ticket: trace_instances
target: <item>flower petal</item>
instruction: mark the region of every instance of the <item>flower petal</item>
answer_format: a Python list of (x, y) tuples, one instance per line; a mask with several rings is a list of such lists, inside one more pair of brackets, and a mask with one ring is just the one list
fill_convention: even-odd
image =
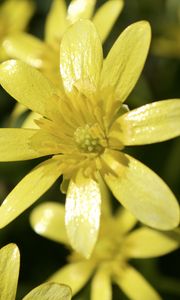
[(91, 179), (86, 178), (79, 171), (76, 182), (71, 179), (68, 189), (65, 208), (66, 211), (65, 220), (67, 230), (67, 234), (69, 238), (70, 243), (75, 250), (80, 253), (87, 258), (89, 258), (92, 252), (96, 242), (98, 235), (100, 222), (101, 197), (99, 184), (95, 181)]
[[(119, 37), (113, 46), (104, 62), (102, 71), (101, 82), (100, 87), (105, 100), (109, 95), (113, 94), (114, 101), (121, 103), (126, 99), (134, 87), (140, 75), (145, 62), (149, 47), (151, 35), (150, 27), (148, 22), (144, 21), (140, 21), (131, 25), (127, 27)], [(109, 104), (106, 100), (106, 111), (110, 110), (109, 109)], [(113, 104), (111, 102), (111, 107)]]
[(65, 227), (65, 212), (64, 205), (59, 204), (55, 202), (47, 202), (43, 204), (41, 204), (35, 208), (32, 212), (30, 216), (30, 219), (31, 225), (35, 231), (37, 233), (41, 235), (54, 241), (69, 245)]
[(58, 164), (58, 160), (50, 159), (40, 164), (24, 177), (11, 192), (4, 201), (0, 207), (0, 228), (5, 226), (13, 220), (36, 201), (38, 198), (48, 190), (61, 174), (60, 169)]
[(45, 41), (49, 44), (56, 48), (60, 46), (60, 40), (62, 36), (68, 25), (68, 23), (66, 17), (67, 12), (66, 11), (66, 4), (65, 0), (53, 0), (52, 3), (51, 8), (46, 19), (45, 28)]
[(7, 92), (19, 102), (27, 107), (32, 110), (44, 116), (51, 118), (52, 114), (57, 108), (56, 102), (54, 97), (56, 93), (56, 90), (44, 76), (37, 70), (21, 61), (15, 60), (10, 60), (5, 62), (0, 65), (0, 83)]
[(0, 18), (4, 17), (6, 22), (7, 22), (8, 28), (8, 33), (13, 33), (15, 32), (24, 30), (28, 23), (34, 11), (34, 6), (33, 1), (25, 0), (20, 0), (22, 1), (16, 0), (12, 0), (10, 1), (5, 1), (1, 7), (1, 13)]
[(111, 173), (105, 175), (105, 180), (115, 197), (133, 214), (142, 222), (149, 226), (163, 230), (169, 230), (177, 226), (179, 222), (179, 206), (173, 194), (168, 187), (162, 180), (162, 179), (146, 166), (128, 155), (121, 154), (116, 151), (107, 151), (102, 157), (106, 163), (116, 175), (112, 175)]
[(83, 261), (78, 262), (69, 264), (59, 270), (51, 276), (48, 280), (50, 281), (62, 283), (61, 282), (70, 286), (72, 290), (73, 295), (79, 291), (86, 283), (90, 277), (94, 269), (94, 264), (90, 261), (83, 260)]
[(41, 115), (37, 113), (33, 112), (30, 112), (28, 116), (26, 118), (22, 124), (22, 126), (20, 127), (24, 128), (39, 129), (39, 127), (35, 122), (35, 120), (37, 120), (41, 118)]
[(134, 258), (144, 258), (160, 256), (168, 253), (178, 248), (179, 244), (178, 241), (177, 241), (162, 233), (149, 228), (143, 227), (142, 228), (135, 230), (127, 236), (125, 240), (123, 246), (125, 250), (126, 248), (126, 253), (128, 253), (128, 256)]
[(123, 269), (123, 273), (116, 277), (115, 280), (116, 283), (131, 300), (138, 300), (142, 299), (153, 300), (162, 300), (160, 296), (158, 294), (153, 288), (145, 279), (142, 275), (133, 268), (129, 266), (127, 266), (127, 267)]
[(60, 70), (63, 81), (65, 88), (68, 93), (72, 92), (73, 87), (77, 88), (80, 92), (85, 94), (86, 96), (90, 96), (96, 92), (97, 86), (99, 79), (103, 57), (101, 44), (100, 39), (94, 26), (90, 21), (86, 20), (80, 20), (70, 27), (65, 33), (61, 43), (60, 56)]
[(164, 141), (177, 136), (180, 135), (180, 99), (174, 99), (172, 100), (168, 100), (156, 102), (149, 104), (143, 106), (137, 109), (135, 109), (123, 115), (117, 119), (112, 127), (110, 134), (110, 138), (115, 138), (121, 141), (125, 145), (136, 145), (147, 144)]
[(45, 283), (35, 288), (22, 299), (23, 300), (41, 300), (71, 300), (71, 288), (63, 284), (51, 283)]
[(102, 42), (104, 42), (111, 30), (121, 11), (124, 5), (123, 0), (110, 0), (112, 1), (108, 1), (99, 8), (96, 13), (92, 20), (100, 36)]
[(99, 268), (98, 270), (93, 277), (91, 285), (91, 300), (97, 300), (101, 299), (106, 300), (110, 300), (112, 299), (112, 295), (111, 280), (110, 274), (107, 269), (103, 268)]
[(44, 154), (38, 150), (34, 149), (36, 148), (31, 147), (30, 142), (33, 137), (37, 132), (37, 130), (30, 129), (10, 128), (1, 129), (0, 130), (0, 161), (11, 161), (26, 160), (35, 158), (43, 156)]
[(20, 33), (16, 34), (11, 35), (13, 36), (9, 36), (3, 41), (3, 46), (9, 57), (22, 60), (24, 62), (34, 67), (39, 69), (43, 67), (43, 65), (45, 58), (45, 54), (47, 55), (49, 51), (49, 49), (46, 44), (39, 39), (29, 34), (25, 33)]
[(20, 260), (20, 256), (18, 248), (15, 244), (9, 244), (0, 249), (0, 298), (6, 300), (15, 300), (17, 286), (19, 273)]
[(124, 234), (128, 232), (134, 227), (137, 222), (137, 220), (134, 215), (133, 215), (127, 210), (123, 208), (121, 208), (117, 210), (115, 215), (114, 217), (116, 220), (116, 226), (119, 230), (120, 234)]
[(67, 17), (70, 22), (73, 23), (77, 21), (82, 18), (85, 19), (90, 19), (93, 13), (94, 8), (96, 3), (96, 0), (85, 1), (83, 0), (72, 0), (68, 8), (68, 13)]

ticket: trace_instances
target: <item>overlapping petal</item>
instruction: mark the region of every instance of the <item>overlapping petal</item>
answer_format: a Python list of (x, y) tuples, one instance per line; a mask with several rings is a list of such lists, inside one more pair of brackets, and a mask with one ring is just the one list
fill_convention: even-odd
[(134, 87), (140, 75), (145, 62), (149, 47), (151, 36), (151, 30), (148, 22), (144, 21), (140, 21), (131, 25), (126, 28), (116, 41), (104, 62), (103, 68), (102, 70), (100, 87), (106, 109), (106, 110), (110, 110), (111, 108), (106, 100), (109, 96), (109, 95), (113, 94), (113, 97), (111, 105), (112, 106), (114, 102), (118, 102), (122, 103), (127, 97), (130, 93)]
[(36, 149), (31, 146), (31, 140), (33, 137), (37, 132), (37, 130), (29, 129), (10, 128), (6, 128), (4, 129), (0, 129), (0, 161), (11, 161), (26, 160), (35, 158), (40, 157), (44, 155), (39, 149)]
[[(102, 159), (111, 170), (104, 175), (106, 182), (116, 198), (133, 214), (142, 222), (154, 228), (165, 230), (169, 230), (175, 227), (179, 224), (179, 206), (175, 197), (166, 184), (162, 180), (162, 179), (147, 167), (135, 159), (127, 155), (120, 154), (116, 151), (108, 150), (102, 155)], [(115, 175), (110, 174), (114, 171)]]
[(65, 211), (64, 206), (58, 203), (52, 202), (47, 202), (45, 203), (40, 205), (35, 208), (32, 212), (30, 216), (30, 219), (31, 225), (35, 231), (37, 233), (41, 235), (54, 241), (56, 241), (64, 244), (69, 245), (65, 227)]
[(0, 249), (0, 299), (9, 300), (15, 300), (16, 291), (17, 287), (19, 271), (20, 261), (20, 256), (19, 251), (16, 245), (14, 244), (8, 244), (8, 245)]
[(131, 214), (128, 210), (120, 208), (120, 209), (117, 210), (115, 215), (114, 217), (116, 221), (116, 225), (119, 230), (119, 232), (121, 235), (126, 233), (132, 229), (135, 225), (137, 222), (137, 220), (134, 215)]
[(124, 241), (123, 247), (127, 249), (128, 256), (134, 258), (144, 258), (160, 256), (168, 253), (178, 248), (179, 244), (178, 241), (177, 241), (169, 236), (162, 233), (149, 228), (143, 227), (141, 227), (141, 228), (134, 231), (127, 236)]
[(61, 46), (60, 45), (60, 40), (62, 36), (68, 25), (66, 17), (67, 12), (66, 9), (66, 4), (65, 0), (53, 0), (52, 3), (51, 8), (46, 19), (45, 28), (45, 41), (53, 47), (53, 48)]
[(92, 20), (100, 36), (102, 42), (104, 42), (110, 32), (110, 31), (118, 17), (120, 13), (123, 8), (124, 2), (123, 4), (123, 0), (113, 0), (105, 2), (98, 10), (92, 19)]
[(151, 103), (153, 104), (148, 104), (141, 107), (128, 112), (117, 119), (112, 126), (110, 134), (110, 138), (116, 138), (120, 141), (125, 145), (137, 145), (146, 144), (164, 141), (175, 137), (180, 135), (180, 99), (175, 99), (171, 100), (167, 100)]
[(54, 96), (56, 95), (56, 90), (44, 76), (38, 71), (32, 67), (28, 65), (23, 62), (16, 60), (10, 60), (1, 64), (0, 69), (0, 83), (7, 92), (19, 102), (27, 107), (32, 110), (46, 117), (51, 118), (52, 116), (52, 112), (56, 111), (56, 101)]
[(64, 85), (65, 88), (68, 93), (72, 92), (74, 87), (82, 93), (89, 97), (96, 93), (98, 83), (100, 74), (103, 57), (101, 44), (100, 39), (94, 26), (90, 21), (86, 20), (80, 20), (80, 21), (71, 26), (64, 36), (61, 43), (60, 52), (60, 70)]
[(21, 33), (17, 33), (19, 34), (14, 34), (11, 36), (9, 36), (4, 40), (3, 45), (4, 48), (9, 57), (12, 57), (16, 59), (19, 59), (34, 67), (38, 69), (42, 68), (48, 54), (50, 55), (50, 51), (46, 44), (39, 39), (29, 34)]
[(112, 299), (112, 295), (111, 280), (110, 274), (107, 269), (107, 268), (100, 267), (93, 277), (91, 285), (91, 300), (97, 300), (101, 299), (106, 300), (110, 300)]
[(148, 282), (142, 276), (142, 275), (133, 268), (129, 266), (127, 266), (123, 269), (123, 273), (116, 277), (115, 280), (116, 283), (124, 292), (131, 300), (138, 300), (142, 299), (153, 300), (162, 300), (160, 296), (158, 294)]
[(68, 237), (73, 248), (87, 258), (89, 258), (92, 252), (96, 242), (98, 235), (100, 223), (101, 199), (100, 188), (98, 183), (92, 179), (85, 178), (80, 171), (78, 174), (77, 182), (71, 180), (68, 188), (65, 207), (66, 212), (65, 219)]
[(92, 262), (87, 260), (83, 260), (83, 261), (72, 263), (62, 268), (51, 276), (49, 279), (49, 281), (57, 282), (61, 283), (62, 282), (67, 285), (71, 286), (72, 292), (73, 295), (79, 291), (86, 283), (89, 279), (95, 267), (92, 263)]
[(50, 159), (40, 164), (36, 167), (20, 181), (7, 197), (4, 201), (0, 207), (0, 228), (4, 227), (13, 220), (32, 204), (43, 194), (49, 189), (61, 174), (58, 160)]
[(23, 300), (64, 300), (71, 300), (71, 289), (67, 286), (62, 284), (52, 283), (45, 283), (35, 288), (22, 299)]
[(86, 1), (82, 0), (72, 0), (68, 8), (68, 10), (67, 19), (72, 23), (76, 22), (77, 21), (82, 18), (85, 19), (90, 19), (93, 13), (94, 8), (96, 3), (96, 0), (90, 0)]

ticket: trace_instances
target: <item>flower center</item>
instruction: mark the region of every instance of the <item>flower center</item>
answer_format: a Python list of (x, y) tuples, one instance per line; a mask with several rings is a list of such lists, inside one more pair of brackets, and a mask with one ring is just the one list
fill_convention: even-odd
[(92, 153), (93, 152), (97, 153), (102, 152), (103, 149), (106, 145), (106, 141), (103, 133), (99, 125), (97, 124), (91, 126), (88, 124), (86, 124), (86, 125), (82, 127), (78, 127), (74, 133), (74, 139), (76, 144), (80, 151)]

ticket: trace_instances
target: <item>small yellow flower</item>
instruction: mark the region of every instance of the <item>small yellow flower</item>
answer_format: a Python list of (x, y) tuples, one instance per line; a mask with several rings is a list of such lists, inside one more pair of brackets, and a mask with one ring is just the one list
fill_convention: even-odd
[(102, 45), (94, 25), (89, 20), (80, 20), (69, 28), (62, 39), (60, 54), (60, 68), (64, 89), (58, 89), (38, 71), (30, 66), (20, 61), (12, 60), (3, 63), (0, 67), (0, 82), (7, 92), (19, 102), (35, 112), (41, 114), (41, 118), (35, 121), (38, 129), (9, 128), (0, 130), (0, 161), (9, 161), (26, 160), (49, 155), (53, 156), (40, 164), (27, 175), (14, 189), (7, 197), (0, 208), (0, 228), (9, 223), (33, 203), (52, 186), (59, 176), (63, 175), (64, 179), (61, 187), (62, 191), (67, 192), (65, 221), (70, 242), (75, 249), (89, 258), (97, 239), (100, 221), (101, 203), (104, 181), (117, 199), (124, 206), (142, 222), (152, 227), (164, 230), (168, 230), (177, 226), (179, 222), (179, 206), (173, 194), (162, 180), (145, 165), (128, 155), (122, 152), (125, 146), (149, 144), (166, 140), (180, 135), (180, 99), (166, 100), (152, 103), (130, 111), (123, 104), (136, 83), (143, 67), (148, 51), (151, 33), (149, 24), (145, 21), (137, 22), (126, 28), (117, 40), (103, 63)]
[[(100, 300), (98, 299), (108, 300), (112, 299), (111, 282), (117, 284), (130, 299), (135, 300), (143, 299), (148, 300), (160, 300), (161, 298), (157, 293), (139, 272), (132, 267), (128, 262), (129, 259), (136, 258), (142, 259), (143, 258), (157, 257), (168, 253), (178, 248), (178, 242), (172, 239), (167, 235), (144, 226), (129, 232), (136, 224), (136, 220), (127, 210), (119, 209), (113, 217), (111, 211), (106, 208), (106, 215), (102, 216), (99, 238), (92, 254), (92, 257), (88, 260), (81, 257), (75, 251), (70, 255), (68, 265), (62, 268), (52, 275), (49, 281), (64, 282), (72, 287), (72, 293), (75, 294), (83, 287), (92, 275), (91, 296), (91, 300)], [(34, 209), (31, 215), (31, 222), (32, 226), (37, 233), (52, 240), (62, 243), (69, 247), (68, 241), (64, 224), (64, 214), (65, 216), (64, 206), (54, 202), (47, 202)]]
[[(0, 249), (0, 299), (5, 300), (13, 300), (15, 299), (18, 280), (19, 274), (20, 260), (20, 256), (18, 248), (15, 244), (9, 244)], [(68, 286), (56, 283), (45, 283), (35, 288), (25, 296), (22, 300), (31, 300), (35, 299), (48, 300), (52, 300), (56, 299), (63, 300), (71, 300), (71, 290)]]
[(34, 10), (34, 6), (31, 0), (7, 0), (2, 4), (0, 6), (0, 61), (4, 61), (5, 60), (9, 57), (5, 50), (3, 46), (4, 41), (10, 36), (14, 37), (13, 36), (22, 31), (24, 31), (32, 15)]
[(96, 2), (96, 0), (72, 0), (67, 9), (65, 0), (52, 0), (51, 8), (46, 20), (45, 27), (45, 36), (43, 41), (27, 33), (22, 33), (10, 36), (3, 42), (4, 50), (6, 51), (10, 58), (14, 58), (19, 59), (38, 69), (58, 86), (60, 84), (59, 63), (59, 54), (60, 44), (63, 34), (71, 24), (81, 18), (92, 19), (97, 29), (102, 41), (106, 39), (110, 31), (123, 7), (123, 0), (114, 0), (108, 1), (99, 8), (95, 14), (93, 14)]

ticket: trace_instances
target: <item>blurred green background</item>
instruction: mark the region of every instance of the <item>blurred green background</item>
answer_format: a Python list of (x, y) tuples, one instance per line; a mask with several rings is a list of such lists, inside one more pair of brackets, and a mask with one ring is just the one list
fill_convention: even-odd
[[(125, 6), (104, 46), (104, 53), (106, 55), (117, 37), (126, 26), (136, 21), (145, 19), (151, 23), (152, 29), (152, 46), (142, 75), (135, 89), (128, 99), (126, 103), (132, 108), (154, 101), (180, 97), (180, 51), (178, 51), (180, 44), (180, 0), (125, 0)], [(43, 238), (34, 233), (29, 224), (29, 215), (32, 207), (5, 228), (0, 231), (0, 247), (12, 241), (19, 246), (21, 254), (21, 266), (19, 284), (17, 299), (19, 299), (31, 289), (45, 280), (54, 271), (66, 263), (66, 258), (68, 254), (68, 250), (61, 245)], [(128, 152), (151, 168), (165, 180), (179, 200), (180, 188), (179, 176), (180, 170), (179, 166), (180, 150), (180, 139), (175, 139), (169, 141), (157, 144), (130, 148), (126, 149)], [(157, 290), (165, 300), (176, 300), (180, 299), (180, 251), (178, 250), (170, 254), (157, 259), (132, 260), (132, 262)], [(0, 203), (11, 190), (19, 181), (38, 162), (34, 159), (33, 161), (12, 163), (0, 163)], [(28, 31), (33, 34), (43, 39), (43, 34), (44, 22), (52, 0), (35, 0), (36, 11), (29, 25)], [(0, 88), (0, 127), (6, 127), (9, 115), (13, 109), (15, 102)], [(59, 201), (64, 202), (64, 196), (60, 193), (59, 188), (60, 180), (37, 202), (39, 203), (46, 200)], [(164, 38), (169, 41), (170, 46), (168, 46), (169, 52), (165, 50), (157, 51), (156, 46), (157, 38)], [(89, 299), (89, 289), (90, 283), (73, 299)], [(115, 285), (113, 299), (127, 299)], [(177, 49), (172, 51), (171, 42), (177, 46)], [(106, 1), (97, 1), (97, 7), (103, 3)]]

